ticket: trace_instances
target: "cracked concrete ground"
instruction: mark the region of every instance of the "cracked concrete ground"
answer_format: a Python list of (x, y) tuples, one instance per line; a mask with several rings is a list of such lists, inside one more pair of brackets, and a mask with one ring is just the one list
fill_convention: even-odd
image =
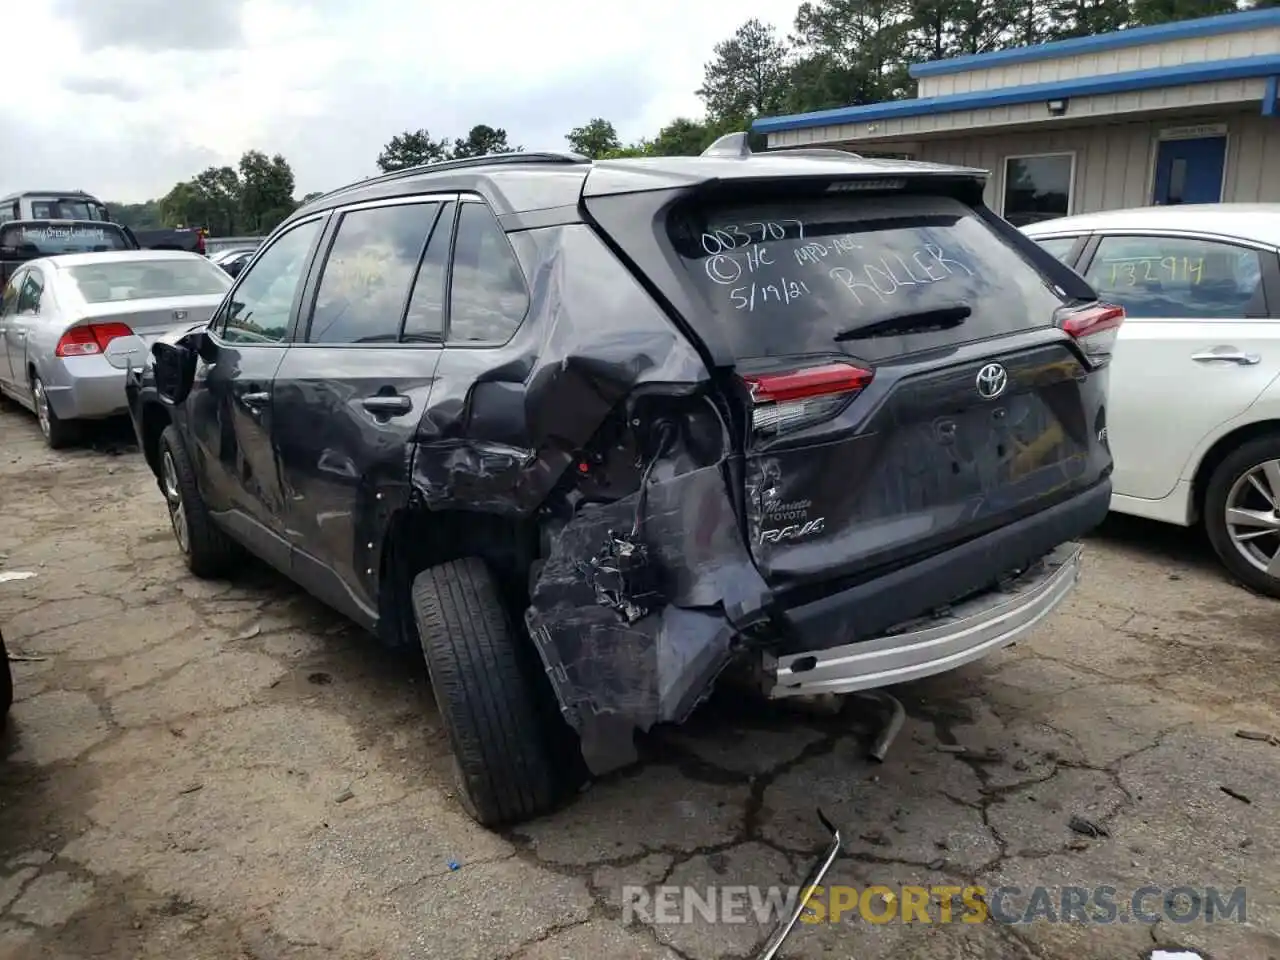
[[(757, 924), (622, 924), (624, 885), (796, 884), (825, 844), (815, 806), (840, 825), (847, 841), (828, 883), (1116, 887), (1122, 900), (1142, 885), (1247, 888), (1247, 922), (1094, 924), (821, 924), (800, 926), (787, 944), (786, 957), (918, 958), (1009, 957), (1073, 960), (1141, 958), (1155, 946), (1183, 946), (1233, 960), (1280, 956), (1280, 742), (1236, 737), (1239, 728), (1280, 734), (1277, 606), (1227, 583), (1194, 534), (1114, 520), (1089, 544), (1086, 576), (1067, 606), (1027, 641), (979, 665), (901, 689), (909, 720), (883, 766), (863, 758), (870, 726), (854, 709), (833, 717), (720, 695), (684, 728), (651, 739), (642, 765), (596, 785), (559, 813), (501, 836), (475, 827), (451, 796), (448, 752), (420, 664), (377, 648), (349, 624), (274, 575), (252, 568), (232, 583), (199, 583), (184, 573), (153, 481), (135, 450), (45, 451), (32, 419), (10, 407), (0, 413), (0, 549), (8, 569), (35, 570), (37, 578), (0, 586), (0, 621), (12, 652), (34, 658), (14, 663), (18, 698), (0, 772), (0, 957), (237, 958), (711, 958), (748, 956), (767, 933)], [(1100, 824), (1110, 836), (1089, 839), (1067, 829), (1072, 815)]]

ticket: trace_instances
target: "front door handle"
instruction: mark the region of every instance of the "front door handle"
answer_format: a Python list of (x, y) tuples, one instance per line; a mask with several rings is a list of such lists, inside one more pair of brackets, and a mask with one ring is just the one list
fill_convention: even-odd
[(377, 395), (364, 398), (361, 402), (362, 406), (367, 410), (381, 416), (391, 416), (402, 415), (412, 410), (412, 399), (405, 395), (394, 394), (390, 395)]
[(1206, 351), (1193, 355), (1192, 360), (1199, 362), (1222, 361), (1233, 362), (1240, 365), (1254, 365), (1260, 362), (1260, 355), (1253, 353), (1248, 353), (1232, 350), (1220, 352)]
[(267, 403), (270, 398), (269, 392), (248, 392), (240, 395), (241, 402), (250, 407), (259, 407)]

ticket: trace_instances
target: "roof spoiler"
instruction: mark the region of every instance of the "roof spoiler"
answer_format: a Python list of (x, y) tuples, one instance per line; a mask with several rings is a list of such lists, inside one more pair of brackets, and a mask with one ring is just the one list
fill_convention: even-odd
[[(750, 148), (748, 132), (742, 131), (723, 135), (717, 139), (700, 154), (704, 157), (745, 159), (754, 155)], [(784, 153), (793, 156), (811, 157), (826, 159), (861, 159), (860, 155), (849, 151), (826, 148), (798, 148), (790, 149), (785, 148), (768, 152), (771, 156)]]

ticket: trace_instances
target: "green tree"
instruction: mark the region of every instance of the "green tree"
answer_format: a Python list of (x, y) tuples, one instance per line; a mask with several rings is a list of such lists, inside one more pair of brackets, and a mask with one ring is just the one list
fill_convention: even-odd
[(385, 146), (375, 162), (383, 173), (445, 160), (449, 155), (448, 140), (433, 140), (426, 128), (415, 131), (405, 131), (392, 137)]
[(1026, 0), (1020, 4), (1015, 3), (1013, 15), (1009, 17), (1011, 31), (1009, 46), (1033, 46), (1044, 42), (1052, 37), (1051, 0)]
[(1134, 0), (1132, 10), (1132, 22), (1136, 25), (1149, 25), (1197, 18), (1233, 12), (1240, 8), (1234, 0)]
[[(1034, 7), (1031, 2), (1020, 3), (1015, 0), (956, 0), (951, 7), (956, 37), (956, 52), (963, 55), (983, 54), (1015, 45), (1011, 37), (1015, 23), (1025, 7), (1029, 11)], [(1044, 27), (1048, 27), (1046, 10)]]
[(789, 48), (778, 37), (775, 28), (753, 18), (740, 25), (731, 37), (715, 45), (712, 59), (705, 64), (703, 85), (696, 91), (705, 104), (708, 118), (714, 121), (733, 121), (740, 124), (760, 115), (775, 112), (783, 103), (788, 77)]
[(506, 131), (501, 128), (494, 128), (482, 124), (472, 127), (466, 138), (455, 138), (450, 158), (457, 159), (507, 153), (522, 152), (523, 147), (509, 145)]
[(800, 5), (796, 16), (793, 41), (801, 53), (798, 68), (792, 75), (792, 84), (803, 83), (792, 92), (790, 108), (804, 110), (820, 109), (833, 105), (857, 105), (902, 98), (911, 93), (912, 85), (906, 70), (911, 59), (908, 44), (913, 26), (909, 0), (811, 0)]
[(602, 118), (593, 118), (582, 126), (575, 127), (566, 134), (565, 138), (574, 152), (597, 160), (614, 154), (623, 149), (620, 139), (613, 124)]
[(171, 191), (165, 205), (167, 226), (205, 226), (215, 235), (233, 235), (239, 226), (241, 185), (236, 170), (229, 166), (207, 168), (189, 181), (188, 189)]
[(239, 181), (240, 219), (237, 225), (240, 231), (257, 234), (269, 232), (297, 208), (293, 198), (295, 179), (290, 166), (282, 155), (277, 154), (269, 158), (260, 151), (252, 150), (245, 153), (239, 161)]
[(715, 138), (705, 122), (682, 117), (674, 120), (659, 130), (650, 146), (650, 154), (660, 156), (695, 156), (703, 151)]
[(603, 154), (599, 159), (622, 159), (654, 156), (653, 142), (645, 138), (634, 143), (618, 147)]
[[(1132, 18), (1128, 0), (1054, 0), (1049, 10), (1050, 38), (1055, 39), (1089, 36), (1114, 31), (1128, 26)], [(1148, 22), (1162, 22), (1157, 19)]]
[(164, 226), (164, 218), (160, 199), (153, 199), (138, 203), (131, 204), (110, 202), (106, 204), (113, 220), (132, 229), (150, 229)]
[(178, 182), (160, 201), (162, 225), (172, 227), (183, 226), (188, 224), (205, 225), (204, 211), (193, 181)]

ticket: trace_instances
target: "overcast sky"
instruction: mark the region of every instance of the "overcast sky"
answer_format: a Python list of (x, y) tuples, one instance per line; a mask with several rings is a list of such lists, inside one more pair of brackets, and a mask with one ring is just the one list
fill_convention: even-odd
[(512, 142), (530, 149), (565, 149), (563, 133), (596, 115), (612, 120), (625, 141), (651, 134), (675, 115), (700, 115), (696, 90), (713, 45), (753, 15), (788, 32), (799, 0), (602, 0), (142, 0), (7, 0), (0, 22), (6, 41), (4, 97), (0, 115), (0, 194), (18, 189), (84, 189), (106, 200), (132, 202), (158, 196), (210, 164), (233, 164), (247, 148), (286, 155), (296, 174), (297, 194), (330, 189), (374, 172), (379, 149), (394, 133), (426, 126), (435, 137), (458, 137), (478, 122), (506, 129)]

